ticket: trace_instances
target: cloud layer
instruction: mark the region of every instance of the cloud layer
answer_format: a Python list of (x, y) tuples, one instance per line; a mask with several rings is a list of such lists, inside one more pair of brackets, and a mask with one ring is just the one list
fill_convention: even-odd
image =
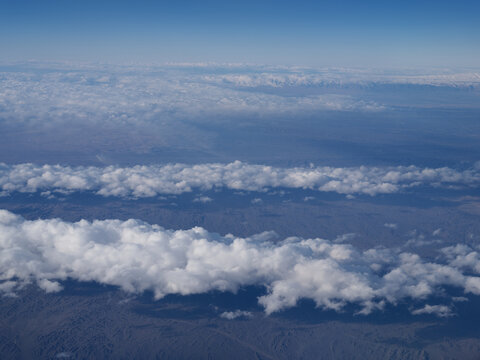
[[(186, 119), (200, 119), (208, 122), (210, 117), (218, 115), (233, 115), (306, 114), (322, 110), (373, 111), (382, 110), (382, 106), (368, 99), (364, 99), (335, 91), (321, 94), (286, 96), (278, 92), (264, 91), (244, 91), (244, 82), (234, 83), (238, 72), (261, 78), (265, 85), (270, 84), (269, 69), (266, 74), (258, 73), (259, 69), (250, 67), (234, 69), (226, 67), (212, 68), (198, 66), (188, 67), (122, 67), (108, 66), (78, 67), (73, 66), (64, 68), (53, 65), (44, 69), (32, 65), (16, 70), (14, 66), (12, 71), (0, 71), (0, 120), (9, 124), (26, 126), (38, 124), (55, 126), (60, 124), (71, 123), (79, 125), (94, 125), (100, 123), (104, 125), (126, 126), (143, 124), (160, 126), (170, 122)], [(287, 77), (300, 76), (295, 72), (287, 71)], [(233, 71), (231, 79), (224, 76)]]
[[(287, 168), (279, 168), (261, 165), (253, 165), (236, 161), (228, 164), (200, 164), (196, 165), (172, 164), (160, 166), (108, 167), (67, 167), (56, 165), (37, 166), (32, 164), (6, 165), (0, 163), (0, 189), (3, 196), (13, 192), (34, 192), (41, 191), (47, 194), (52, 191), (64, 192), (83, 191), (93, 191), (102, 196), (137, 197), (150, 197), (162, 194), (179, 194), (195, 190), (209, 190), (213, 188), (225, 188), (238, 190), (257, 191), (278, 187), (311, 189), (326, 192), (334, 192), (342, 194), (365, 194), (372, 195), (394, 193), (406, 188), (422, 185), (441, 187), (477, 187), (480, 183), (480, 171), (478, 166), (464, 171), (459, 171), (449, 168), (421, 168), (413, 166), (405, 167), (367, 167), (335, 168), (331, 167)], [(209, 201), (206, 197), (197, 201)]]
[(394, 84), (463, 87), (480, 86), (480, 73), (473, 71), (453, 71), (446, 69), (439, 71), (424, 70), (420, 71), (403, 71), (399, 70), (395, 72), (381, 71), (372, 71), (368, 69), (350, 69), (346, 68), (326, 69), (306, 69), (296, 68), (270, 69), (266, 68), (253, 72), (243, 72), (233, 69), (227, 74), (205, 75), (204, 79), (211, 82), (221, 84), (228, 84), (237, 87), (251, 88), (264, 87), (280, 88), (285, 87), (314, 86), (320, 87), (354, 85), (370, 86), (376, 84)]
[[(187, 295), (215, 290), (234, 292), (243, 286), (256, 285), (265, 286), (267, 293), (258, 300), (268, 314), (293, 306), (302, 298), (312, 299), (320, 308), (340, 310), (348, 303), (358, 304), (361, 313), (368, 313), (389, 304), (395, 304), (407, 299), (428, 300), (431, 295), (447, 296), (443, 291), (446, 286), (456, 286), (466, 293), (480, 295), (480, 260), (477, 250), (462, 245), (442, 249), (440, 257), (434, 262), (428, 261), (415, 254), (382, 248), (360, 251), (347, 244), (340, 244), (318, 238), (314, 239), (288, 238), (279, 242), (272, 242), (273, 233), (263, 233), (247, 238), (214, 234), (198, 227), (187, 230), (173, 231), (135, 220), (121, 221), (117, 220), (66, 222), (56, 219), (29, 221), (8, 211), (0, 210), (0, 286), (0, 292), (11, 294), (25, 283), (34, 282), (47, 292), (61, 291), (60, 281), (69, 278), (81, 281), (91, 281), (118, 286), (126, 292), (135, 293), (152, 290), (157, 299), (169, 294)], [(443, 317), (451, 313), (443, 306), (430, 306), (415, 310), (417, 314), (440, 312)]]
[[(480, 83), (480, 74), (474, 71), (464, 72), (444, 70), (433, 72), (429, 70), (413, 72), (374, 72), (364, 69), (310, 69), (294, 67), (281, 67), (193, 64), (157, 66), (115, 66), (29, 63), (4, 67), (0, 73), (0, 121), (15, 125), (50, 124), (54, 126), (62, 123), (112, 125), (153, 124), (165, 126), (165, 122), (182, 119), (199, 119), (206, 121), (215, 115), (271, 115), (312, 114), (323, 110), (346, 111), (377, 111), (385, 109), (385, 105), (377, 102), (367, 95), (350, 91), (352, 86), (372, 89), (375, 85), (396, 84), (459, 87), (478, 87)], [(304, 92), (305, 88), (314, 88), (320, 91)]]

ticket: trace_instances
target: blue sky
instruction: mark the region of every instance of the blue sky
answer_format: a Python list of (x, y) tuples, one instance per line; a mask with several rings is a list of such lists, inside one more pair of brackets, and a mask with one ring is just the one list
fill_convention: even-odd
[(480, 5), (478, 1), (253, 1), (232, 2), (224, 1), (95, 1), (48, 0), (44, 1), (0, 0), (0, 61), (45, 60), (49, 61), (136, 62), (239, 62), (317, 66), (346, 66), (423, 67), (428, 66), (475, 67), (480, 57), (480, 25), (478, 19)]

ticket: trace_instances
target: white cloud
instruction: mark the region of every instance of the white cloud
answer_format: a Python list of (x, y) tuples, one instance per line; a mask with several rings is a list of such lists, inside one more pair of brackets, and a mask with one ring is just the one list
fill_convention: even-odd
[(2, 295), (7, 296), (15, 297), (16, 295), (14, 291), (17, 289), (18, 289), (18, 283), (15, 281), (8, 281), (8, 280), (0, 283), (0, 294), (4, 294)]
[(38, 166), (31, 164), (8, 165), (0, 163), (0, 194), (6, 195), (14, 191), (25, 192), (42, 192), (49, 195), (54, 191), (66, 193), (76, 191), (95, 191), (98, 195), (128, 197), (150, 197), (162, 194), (180, 194), (194, 189), (205, 190), (224, 187), (232, 190), (251, 191), (263, 191), (269, 188), (277, 187), (310, 189), (327, 192), (336, 192), (342, 194), (365, 194), (373, 196), (378, 194), (393, 193), (419, 185), (442, 186), (447, 187), (452, 184), (465, 187), (477, 187), (480, 183), (480, 170), (475, 168), (459, 171), (449, 168), (421, 168), (413, 166), (385, 167), (352, 167), (348, 168), (314, 167), (279, 168), (261, 165), (253, 165), (236, 161), (228, 164), (217, 163), (192, 165), (177, 164), (125, 167), (68, 167), (56, 165), (48, 165)]
[[(434, 86), (467, 87), (480, 85), (480, 74), (474, 71), (400, 71), (393, 73), (355, 69), (303, 69), (296, 67), (279, 67), (199, 64), (155, 66), (108, 66), (102, 65), (40, 64), (31, 63), (20, 67), (10, 66), (0, 73), (0, 113), (1, 125), (11, 125), (17, 130), (35, 128), (40, 136), (45, 136), (52, 129), (66, 133), (94, 128), (110, 133), (112, 129), (134, 130), (143, 136), (141, 144), (136, 144), (136, 151), (142, 152), (154, 146), (178, 145), (179, 136), (184, 139), (188, 131), (189, 143), (201, 148), (205, 143), (206, 134), (198, 129), (192, 130), (189, 121), (210, 122), (219, 119), (226, 122), (237, 116), (264, 118), (271, 116), (309, 116), (320, 111), (339, 111), (376, 112), (388, 109), (388, 105), (378, 103), (372, 95), (362, 91), (352, 92), (352, 85), (361, 88), (375, 89), (374, 85), (393, 84), (410, 84)], [(131, 140), (122, 136), (112, 147)], [(99, 161), (110, 162), (103, 155), (99, 155)], [(317, 89), (306, 94), (304, 88)], [(94, 135), (91, 143), (97, 144)]]
[(386, 223), (385, 222), (384, 227), (392, 229), (397, 229), (398, 225), (394, 223)]
[(58, 353), (56, 356), (56, 358), (68, 358), (72, 357), (73, 354), (72, 354), (68, 352), (60, 352), (62, 353)]
[(332, 241), (335, 243), (341, 243), (349, 241), (352, 241), (356, 236), (356, 234), (354, 233), (348, 233), (337, 237), (335, 240)]
[(457, 244), (459, 245), (447, 247), (442, 249), (443, 254), (448, 258), (450, 263), (458, 268), (467, 269), (476, 273), (480, 275), (480, 255), (478, 251), (472, 250), (469, 246), (461, 244)]
[(213, 199), (207, 196), (202, 196), (194, 198), (193, 202), (207, 203), (213, 201)]
[[(256, 91), (242, 91), (242, 78), (252, 77), (259, 70), (251, 67), (241, 70), (251, 75), (236, 75), (234, 69), (208, 68), (140, 67), (83, 67), (76, 66), (61, 68), (52, 65), (49, 71), (41, 71), (32, 64), (29, 70), (0, 72), (0, 118), (5, 122), (18, 125), (22, 123), (28, 126), (33, 124), (52, 125), (65, 124), (113, 124), (118, 125), (163, 123), (181, 119), (201, 119), (202, 121), (216, 115), (249, 114), (264, 115), (269, 114), (310, 113), (322, 110), (375, 111), (382, 110), (382, 106), (372, 101), (335, 93), (316, 95), (283, 96), (279, 93)], [(275, 75), (259, 75), (259, 83), (270, 84), (272, 77), (299, 78), (297, 74)], [(225, 82), (225, 76), (237, 79), (241, 83)], [(297, 85), (301, 85), (302, 80), (296, 80)], [(232, 74), (223, 75), (225, 71)]]
[(280, 70), (266, 69), (255, 72), (236, 72), (232, 69), (229, 74), (211, 74), (203, 76), (205, 80), (212, 83), (228, 85), (241, 88), (250, 88), (269, 87), (273, 88), (314, 86), (321, 87), (351, 85), (396, 84), (411, 84), (418, 85), (459, 87), (476, 86), (480, 85), (480, 73), (473, 71), (462, 72), (449, 70), (437, 71), (424, 70), (420, 72), (398, 70), (392, 73), (355, 69), (311, 69), (307, 71), (300, 69), (285, 68)]
[(68, 278), (80, 281), (91, 281), (118, 286), (125, 291), (133, 294), (151, 290), (157, 299), (169, 294), (183, 295), (208, 292), (214, 290), (235, 292), (241, 287), (253, 285), (266, 287), (267, 293), (258, 299), (267, 314), (294, 306), (303, 298), (311, 298), (320, 308), (340, 310), (348, 303), (358, 304), (361, 313), (368, 313), (389, 303), (393, 304), (406, 299), (426, 300), (433, 295), (444, 295), (445, 287), (454, 286), (476, 295), (480, 295), (480, 278), (462, 270), (466, 266), (480, 269), (480, 261), (474, 249), (463, 247), (456, 252), (470, 260), (466, 263), (459, 262), (454, 248), (443, 249), (444, 257), (430, 263), (415, 254), (402, 252), (398, 249), (371, 249), (363, 252), (348, 244), (340, 244), (319, 238), (307, 239), (292, 237), (279, 242), (273, 240), (273, 233), (262, 233), (245, 239), (231, 235), (221, 236), (197, 227), (187, 230), (166, 230), (158, 226), (134, 220), (122, 221), (116, 220), (65, 222), (58, 219), (28, 221), (8, 211), (0, 210), (0, 291), (11, 296), (18, 288), (32, 281), (48, 292), (62, 291), (60, 282)]
[(222, 312), (224, 313), (220, 314), (220, 317), (230, 320), (234, 320), (234, 319), (243, 317), (246, 318), (250, 318), (254, 315), (252, 313), (248, 311), (236, 310), (235, 311), (227, 312)]
[(426, 304), (423, 308), (417, 309), (412, 311), (412, 314), (415, 315), (431, 314), (435, 315), (439, 317), (450, 317), (454, 315), (449, 307), (445, 305), (430, 305)]

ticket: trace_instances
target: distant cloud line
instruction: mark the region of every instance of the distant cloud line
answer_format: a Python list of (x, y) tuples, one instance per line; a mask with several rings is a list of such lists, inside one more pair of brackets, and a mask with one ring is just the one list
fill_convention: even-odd
[[(361, 194), (372, 195), (395, 193), (411, 187), (423, 185), (448, 188), (473, 187), (480, 185), (480, 168), (477, 163), (474, 167), (461, 171), (445, 167), (441, 168), (422, 168), (414, 166), (382, 167), (305, 167), (283, 168), (250, 164), (237, 161), (227, 164), (214, 163), (193, 165), (177, 164), (124, 167), (109, 166), (105, 167), (72, 167), (56, 165), (42, 165), (26, 164), (8, 165), (0, 163), (0, 194), (5, 196), (17, 192), (29, 193), (40, 192), (47, 196), (53, 192), (70, 193), (80, 191), (91, 191), (102, 196), (112, 196), (128, 198), (152, 197), (163, 194), (181, 194), (186, 192), (210, 190), (214, 188), (223, 188), (247, 191), (263, 191), (269, 188), (285, 188), (308, 189), (324, 192), (335, 192), (341, 194)], [(205, 202), (211, 200), (205, 197), (198, 200)]]
[(204, 76), (204, 80), (214, 83), (231, 85), (237, 87), (253, 88), (264, 87), (280, 88), (285, 87), (308, 86), (338, 86), (351, 85), (394, 84), (438, 86), (461, 87), (476, 86), (480, 85), (480, 72), (456, 72), (420, 74), (403, 73), (399, 71), (396, 73), (383, 73), (373, 72), (366, 70), (353, 70), (345, 69), (317, 71), (313, 72), (293, 71), (289, 71), (280, 72), (268, 71), (253, 73), (233, 73), (222, 75), (208, 75)]
[[(207, 121), (213, 116), (238, 114), (263, 115), (315, 114), (319, 111), (345, 111), (368, 112), (386, 110), (388, 106), (378, 103), (365, 94), (352, 95), (349, 91), (342, 93), (341, 88), (352, 86), (367, 86), (387, 84), (413, 84), (423, 86), (480, 87), (480, 72), (466, 72), (451, 71), (435, 72), (373, 72), (367, 69), (305, 69), (292, 67), (238, 66), (193, 64), (187, 65), (123, 67), (119, 66), (42, 64), (29, 63), (16, 70), (14, 64), (9, 71), (0, 71), (0, 121), (16, 126), (43, 126), (72, 123), (84, 126), (89, 124), (140, 125), (164, 124), (186, 118)], [(326, 88), (324, 92), (307, 94), (298, 91), (287, 96), (280, 90), (313, 87)]]
[[(239, 114), (257, 115), (286, 114), (308, 114), (323, 110), (344, 111), (364, 111), (368, 112), (383, 110), (384, 106), (371, 100), (338, 93), (287, 96), (277, 93), (258, 91), (243, 91), (244, 84), (242, 80), (238, 85), (232, 82), (237, 78), (226, 78), (213, 72), (197, 74), (201, 68), (178, 70), (167, 67), (152, 69), (142, 67), (130, 69), (109, 68), (67, 69), (42, 72), (33, 67), (27, 70), (0, 72), (0, 121), (16, 126), (43, 126), (63, 124), (77, 124), (83, 126), (91, 124), (130, 125), (152, 125), (165, 127), (167, 123), (187, 118), (208, 122), (211, 116)], [(266, 81), (267, 86), (270, 82), (270, 76), (258, 74), (255, 78), (259, 76)]]
[[(468, 294), (480, 295), (480, 262), (479, 249), (461, 245), (442, 248), (434, 262), (423, 259), (419, 255), (396, 249), (377, 248), (361, 251), (348, 244), (341, 244), (318, 238), (308, 239), (293, 237), (273, 242), (273, 234), (268, 232), (244, 238), (231, 235), (221, 236), (197, 227), (187, 230), (169, 230), (139, 221), (99, 220), (91, 222), (83, 220), (73, 223), (55, 219), (29, 221), (6, 210), (0, 210), (0, 294), (13, 297), (27, 284), (34, 283), (47, 292), (58, 292), (62, 290), (61, 280), (93, 281), (116, 286), (129, 293), (138, 294), (150, 289), (158, 300), (169, 294), (183, 295), (205, 293), (213, 290), (234, 292), (244, 286), (266, 286), (266, 294), (257, 300), (267, 314), (295, 306), (301, 298), (312, 299), (320, 308), (340, 311), (348, 304), (357, 304), (359, 313), (365, 314), (409, 299), (422, 303), (410, 309), (413, 314), (435, 314), (439, 316), (451, 316), (456, 301), (467, 301), (465, 297), (453, 297), (446, 293), (447, 288), (453, 286)], [(250, 312), (223, 312), (225, 319), (233, 319), (240, 316), (249, 317)], [(444, 304), (425, 304), (434, 295), (443, 299)]]

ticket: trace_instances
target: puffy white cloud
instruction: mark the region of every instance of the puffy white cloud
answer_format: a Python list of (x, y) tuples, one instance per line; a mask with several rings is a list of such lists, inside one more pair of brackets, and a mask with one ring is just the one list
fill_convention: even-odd
[(479, 252), (473, 249), (466, 245), (458, 244), (459, 245), (447, 247), (442, 249), (442, 251), (448, 258), (451, 264), (459, 268), (467, 269), (476, 273), (480, 275), (480, 256)]
[(254, 315), (250, 312), (248, 311), (238, 310), (234, 310), (236, 311), (224, 312), (221, 315), (220, 313), (220, 317), (230, 320), (234, 320), (234, 319), (243, 317), (246, 318), (250, 318)]
[[(267, 314), (294, 306), (303, 298), (311, 298), (320, 308), (340, 310), (348, 303), (358, 304), (360, 313), (368, 313), (389, 303), (394, 304), (407, 299), (425, 300), (434, 295), (443, 295), (445, 286), (454, 286), (476, 295), (480, 295), (480, 278), (462, 271), (464, 265), (451, 256), (456, 251), (450, 247), (444, 250), (445, 257), (437, 262), (426, 261), (415, 254), (402, 252), (398, 249), (372, 249), (362, 252), (348, 244), (341, 244), (318, 238), (314, 239), (290, 238), (274, 243), (272, 233), (262, 233), (245, 239), (231, 235), (221, 236), (197, 227), (187, 230), (174, 231), (135, 220), (122, 221), (116, 220), (65, 222), (58, 219), (28, 221), (8, 211), (0, 210), (0, 291), (11, 296), (18, 287), (34, 281), (47, 292), (61, 291), (60, 282), (68, 278), (81, 281), (91, 281), (118, 286), (128, 293), (139, 293), (152, 289), (157, 299), (169, 294), (187, 295), (215, 290), (236, 292), (239, 288), (252, 285), (265, 286), (267, 292), (258, 299)], [(431, 312), (446, 315), (440, 308), (424, 307), (415, 313)], [(459, 254), (466, 256), (475, 250), (464, 248)], [(235, 312), (224, 317), (236, 317)]]
[(414, 166), (384, 167), (367, 167), (335, 168), (331, 167), (285, 168), (249, 164), (237, 161), (227, 164), (201, 164), (193, 165), (177, 164), (125, 167), (67, 167), (56, 165), (37, 166), (32, 164), (7, 165), (0, 163), (0, 190), (4, 196), (12, 191), (27, 192), (40, 191), (50, 197), (52, 192), (95, 191), (98, 195), (128, 197), (150, 197), (162, 194), (180, 194), (194, 189), (205, 190), (224, 187), (232, 190), (262, 191), (268, 188), (278, 187), (312, 189), (327, 192), (336, 192), (342, 194), (364, 194), (373, 195), (398, 192), (406, 188), (422, 185), (450, 187), (450, 185), (475, 187), (480, 184), (480, 170), (476, 168), (460, 171), (449, 168), (419, 168)]

